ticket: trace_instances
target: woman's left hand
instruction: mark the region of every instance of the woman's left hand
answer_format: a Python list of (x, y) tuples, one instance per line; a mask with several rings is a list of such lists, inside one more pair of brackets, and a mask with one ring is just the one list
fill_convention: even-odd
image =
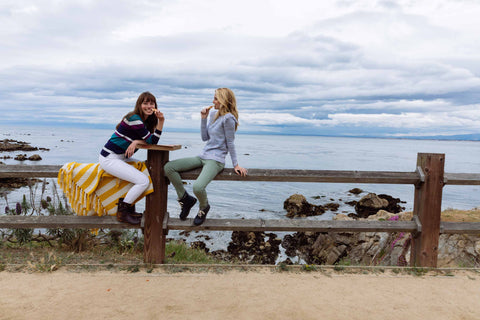
[(240, 165), (236, 165), (234, 168), (235, 173), (242, 176), (246, 176), (248, 171), (244, 168), (239, 166)]
[(157, 118), (159, 122), (164, 122), (165, 120), (164, 115), (160, 110), (156, 109), (155, 108), (154, 114), (155, 112), (155, 115)]

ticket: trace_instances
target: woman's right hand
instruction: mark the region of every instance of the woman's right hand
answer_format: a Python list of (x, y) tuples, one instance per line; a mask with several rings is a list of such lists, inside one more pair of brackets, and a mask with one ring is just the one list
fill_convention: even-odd
[(134, 140), (128, 147), (125, 153), (125, 157), (128, 158), (130, 158), (134, 153), (136, 149), (137, 143), (138, 143), (137, 140)]
[(210, 107), (203, 108), (201, 111), (201, 117), (202, 119), (206, 119), (208, 116), (210, 109), (214, 106), (210, 106)]

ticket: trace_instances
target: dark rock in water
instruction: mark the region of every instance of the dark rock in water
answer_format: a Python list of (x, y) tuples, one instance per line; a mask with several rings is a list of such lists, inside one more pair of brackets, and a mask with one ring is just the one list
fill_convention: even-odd
[(392, 213), (399, 213), (405, 210), (405, 207), (400, 206), (399, 203), (407, 203), (404, 201), (402, 201), (398, 198), (393, 198), (392, 196), (385, 194), (379, 194), (378, 197), (383, 199), (387, 200), (389, 204), (385, 210)]
[(205, 243), (201, 241), (195, 241), (190, 243), (190, 247), (194, 249), (197, 249), (205, 251), (207, 254), (209, 251), (209, 249), (207, 248)]
[(180, 231), (179, 234), (180, 235), (187, 237), (190, 235), (190, 231), (182, 230), (184, 231)]
[(32, 147), (29, 143), (25, 142), (8, 139), (3, 139), (5, 140), (0, 140), (0, 151), (20, 151), (18, 150), (25, 151), (35, 151), (39, 149), (35, 147)]
[(363, 190), (358, 188), (354, 188), (348, 191), (351, 193), (357, 195), (363, 192)]
[(351, 200), (353, 201), (344, 202), (347, 204), (351, 206), (355, 206), (358, 202), (359, 201)]
[(299, 217), (303, 217), (320, 215), (324, 213), (326, 209), (322, 206), (319, 206), (308, 203), (306, 199), (303, 195), (298, 194), (294, 194), (284, 201), (284, 208), (287, 212), (286, 216), (290, 218)]
[(48, 151), (50, 150), (46, 148), (42, 148), (32, 147), (29, 143), (21, 141), (18, 141), (10, 139), (3, 139), (5, 140), (0, 140), (0, 152), (5, 151), (5, 152), (14, 151), (34, 151), (41, 150)]
[(328, 203), (324, 205), (325, 208), (331, 211), (337, 211), (340, 205), (337, 203)]
[[(275, 233), (251, 232), (235, 231), (232, 232), (231, 241), (228, 246), (227, 250), (230, 255), (243, 262), (251, 264), (274, 264), (280, 252), (279, 248), (281, 241)], [(264, 239), (268, 236), (268, 240)]]
[(13, 159), (19, 161), (23, 161), (27, 160), (27, 155), (25, 154), (20, 154), (18, 155)]
[(40, 179), (28, 178), (0, 178), (0, 188), (4, 189), (4, 191), (9, 192), (14, 189), (15, 189), (27, 186), (33, 185), (33, 184), (41, 181)]
[(33, 161), (39, 161), (43, 159), (37, 154), (35, 154), (31, 156), (28, 158), (28, 160)]
[(396, 213), (400, 212), (405, 209), (397, 204), (401, 202), (400, 199), (391, 197), (391, 196), (385, 194), (377, 195), (374, 193), (369, 193), (358, 201), (358, 202), (355, 206), (356, 213), (355, 217), (366, 218), (369, 216), (375, 214), (380, 210), (384, 210), (392, 213)]

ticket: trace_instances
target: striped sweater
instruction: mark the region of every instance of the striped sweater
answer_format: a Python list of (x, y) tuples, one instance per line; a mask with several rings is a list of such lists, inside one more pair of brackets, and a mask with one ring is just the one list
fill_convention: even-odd
[(149, 132), (144, 123), (139, 115), (135, 114), (127, 118), (123, 119), (118, 127), (104, 146), (100, 153), (103, 156), (107, 156), (111, 153), (120, 154), (124, 154), (133, 140), (143, 140), (149, 144), (157, 144), (162, 132), (156, 129), (153, 134)]

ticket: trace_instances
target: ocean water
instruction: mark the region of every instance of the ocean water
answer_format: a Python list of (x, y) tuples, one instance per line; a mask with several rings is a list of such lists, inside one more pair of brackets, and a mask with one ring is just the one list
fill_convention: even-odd
[[(340, 170), (391, 171), (415, 171), (417, 153), (445, 153), (445, 172), (480, 173), (480, 142), (470, 141), (454, 141), (356, 138), (307, 136), (256, 135), (241, 134), (241, 129), (236, 136), (236, 145), (239, 164), (246, 168)], [(318, 183), (247, 182), (221, 181), (213, 181), (207, 188), (210, 203), (212, 207), (208, 218), (248, 218), (281, 219), (286, 217), (283, 203), (291, 194), (302, 193), (310, 203), (323, 204), (333, 201), (341, 205), (337, 212), (327, 211), (324, 215), (308, 219), (330, 219), (337, 214), (354, 212), (354, 208), (344, 203), (353, 200), (358, 200), (368, 192), (384, 193), (401, 199), (406, 210), (413, 210), (414, 185)], [(112, 130), (53, 127), (1, 127), (0, 132), (0, 139), (11, 139), (29, 142), (32, 146), (51, 149), (47, 151), (1, 153), (0, 156), (9, 155), (13, 157), (19, 153), (38, 154), (44, 159), (38, 162), (24, 161), (25, 165), (55, 164), (59, 165), (74, 161), (83, 163), (98, 162), (99, 151), (112, 133)], [(447, 186), (443, 190), (442, 208), (470, 209), (480, 205), (480, 186)], [(193, 156), (197, 155), (204, 146), (199, 133), (187, 133), (169, 132), (166, 127), (159, 144), (182, 144), (182, 149), (171, 152), (170, 159)], [(207, 232), (212, 239), (208, 244), (212, 249), (224, 248), (229, 238), (229, 233), (222, 232)], [(173, 187), (169, 187), (168, 210), (172, 216), (177, 216), (180, 210)], [(28, 194), (28, 188), (22, 188), (8, 194), (8, 202), (11, 204), (21, 200), (23, 194)], [(355, 187), (365, 190), (360, 196), (352, 195), (347, 191)], [(146, 160), (146, 150), (139, 150), (135, 155), (138, 160)], [(186, 241), (194, 241), (204, 233), (195, 231)], [(2, 213), (6, 203), (5, 198), (0, 198), (0, 209)], [(8, 164), (19, 164), (15, 159), (1, 160)], [(179, 237), (178, 232), (171, 231), (169, 237)], [(227, 156), (226, 167), (232, 167), (231, 160)], [(191, 191), (191, 181), (187, 181), (186, 189)], [(137, 206), (141, 210), (145, 204), (141, 202)], [(195, 215), (195, 206), (190, 215)]]

